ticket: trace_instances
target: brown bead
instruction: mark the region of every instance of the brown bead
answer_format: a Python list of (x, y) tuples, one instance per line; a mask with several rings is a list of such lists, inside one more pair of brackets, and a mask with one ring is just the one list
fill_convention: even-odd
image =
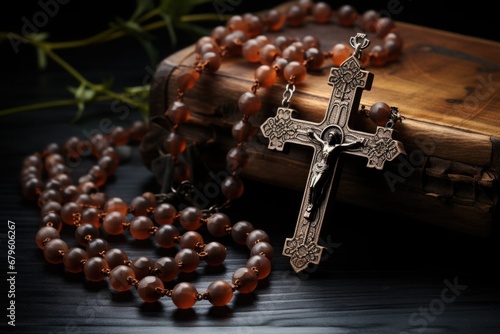
[(129, 206), (134, 216), (147, 216), (152, 208), (153, 209), (154, 209), (154, 205), (146, 198), (142, 196), (136, 196), (131, 201)]
[(226, 156), (226, 160), (228, 169), (231, 172), (240, 172), (247, 164), (249, 159), (249, 155), (246, 150), (241, 145), (237, 145), (236, 147), (231, 148), (228, 152)]
[(229, 176), (228, 176), (222, 181), (221, 186), (221, 190), (224, 196), (230, 201), (234, 200), (242, 196), (242, 195), (244, 191), (244, 185), (242, 181), (239, 177), (231, 175)]
[(60, 211), (62, 207), (63, 206), (59, 203), (55, 202), (49, 202), (42, 206), (40, 210), (40, 215), (43, 216), (47, 214), (52, 212), (58, 214)]
[(137, 279), (140, 280), (145, 277), (149, 275), (150, 275), (152, 267), (153, 269), (154, 267), (154, 263), (150, 258), (143, 256), (141, 256), (136, 258), (131, 262), (130, 266), (133, 270), (135, 274)]
[(358, 18), (359, 14), (353, 6), (346, 4), (347, 5), (343, 5), (338, 9), (337, 13), (337, 17), (340, 25), (344, 27), (349, 27), (353, 26)]
[(130, 232), (133, 237), (138, 240), (144, 240), (150, 237), (151, 236), (151, 232), (154, 226), (154, 224), (151, 219), (145, 216), (136, 216), (130, 223)]
[(64, 223), (68, 224), (69, 225), (73, 225), (76, 223), (78, 223), (81, 218), (82, 207), (74, 202), (69, 202), (65, 204), (64, 204), (61, 210), (61, 217)]
[(257, 243), (251, 248), (250, 256), (256, 255), (264, 255), (271, 261), (274, 256), (274, 249), (270, 243), (265, 241), (261, 241)]
[(245, 42), (247, 38), (244, 32), (240, 30), (236, 30), (232, 32), (231, 32), (225, 36), (222, 43), (226, 48), (228, 55), (232, 56), (236, 56), (241, 55), (242, 51), (242, 46), (244, 42)]
[(112, 269), (120, 265), (123, 265), (127, 263), (129, 259), (128, 258), (127, 254), (121, 249), (117, 248), (113, 248), (108, 250), (107, 250), (104, 256), (104, 258), (108, 263), (109, 267)]
[(227, 282), (223, 280), (217, 280), (208, 285), (207, 292), (209, 296), (209, 300), (212, 305), (217, 306), (224, 306), (228, 304), (232, 300), (233, 294), (232, 285)]
[(383, 102), (377, 102), (370, 107), (369, 114), (370, 119), (378, 126), (385, 126), (389, 120), (391, 115), (391, 109), (389, 105)]
[(104, 205), (104, 210), (106, 213), (110, 213), (114, 211), (118, 212), (125, 216), (127, 214), (128, 210), (128, 206), (122, 199), (117, 197), (113, 197), (113, 198), (108, 199)]
[(249, 250), (253, 248), (253, 247), (257, 242), (262, 241), (269, 242), (270, 240), (268, 234), (264, 231), (260, 229), (255, 229), (249, 233), (246, 240), (246, 244)]
[(324, 2), (318, 2), (313, 6), (312, 10), (312, 14), (315, 22), (324, 24), (329, 22), (331, 17), (332, 11), (332, 9), (330, 5)]
[(259, 62), (260, 59), (259, 52), (261, 48), (261, 45), (257, 40), (253, 39), (249, 39), (243, 44), (242, 49), (242, 54), (243, 56), (248, 62), (253, 63)]
[(314, 48), (319, 49), (320, 49), (320, 41), (315, 36), (309, 35), (307, 35), (303, 37), (301, 41), (303, 45), (304, 49)]
[(174, 280), (177, 276), (179, 271), (179, 268), (177, 263), (173, 258), (169, 257), (161, 257), (155, 262), (154, 267), (160, 273), (157, 273), (157, 277), (158, 277), (165, 282), (169, 282)]
[(227, 254), (226, 247), (220, 243), (214, 241), (209, 243), (204, 247), (203, 251), (206, 252), (206, 256), (204, 258), (205, 262), (210, 266), (219, 266), (223, 264), (226, 258)]
[(83, 271), (83, 264), (87, 261), (88, 257), (87, 253), (83, 249), (79, 248), (73, 248), (68, 250), (68, 251), (64, 256), (63, 262), (65, 267), (68, 272), (73, 273), (78, 273)]
[(61, 239), (56, 239), (54, 238), (49, 241), (45, 244), (44, 251), (44, 256), (46, 260), (50, 263), (54, 264), (58, 264), (63, 262), (63, 255), (68, 251), (68, 247), (66, 243), (66, 242)]
[(368, 10), (362, 14), (362, 22), (364, 30), (364, 31), (373, 33), (376, 32), (377, 26), (377, 21), (379, 20), (380, 16), (378, 12), (374, 10)]
[[(75, 202), (79, 195), (80, 195), (80, 191), (78, 189), (75, 185), (70, 185), (65, 187), (61, 190), (62, 202), (65, 203), (71, 202)], [(63, 175), (65, 174), (61, 174), (59, 175)]]
[(105, 240), (101, 238), (97, 238), (92, 240), (87, 244), (86, 251), (89, 257), (95, 257), (100, 256), (106, 252), (109, 248), (108, 242)]
[(248, 235), (255, 229), (253, 225), (250, 222), (246, 221), (239, 221), (232, 227), (231, 232), (232, 239), (238, 244), (241, 245), (246, 245), (246, 240)]
[(111, 131), (109, 135), (109, 138), (111, 142), (118, 146), (121, 145), (125, 145), (128, 143), (129, 139), (129, 132), (124, 127), (120, 126), (115, 126)]
[(201, 60), (202, 62), (206, 62), (206, 64), (205, 69), (210, 72), (216, 72), (220, 67), (222, 61), (220, 55), (213, 52), (207, 52), (202, 55)]
[(106, 232), (111, 235), (119, 235), (123, 233), (125, 228), (124, 224), (128, 223), (127, 222), (126, 217), (120, 212), (116, 211), (112, 211), (112, 212), (107, 213), (103, 220), (103, 227)]
[(279, 50), (279, 48), (272, 44), (266, 44), (260, 49), (259, 54), (259, 59), (262, 65), (271, 65), (277, 57), (281, 54), (281, 50)]
[(133, 122), (129, 129), (129, 135), (132, 140), (136, 142), (141, 142), (143, 138), (146, 134), (148, 131), (148, 125), (141, 121), (138, 120)]
[(204, 242), (203, 238), (201, 234), (195, 231), (188, 231), (182, 235), (179, 240), (179, 246), (182, 248), (189, 248), (195, 250), (197, 250), (200, 246), (204, 244)]
[(174, 102), (166, 112), (166, 116), (169, 118), (172, 123), (177, 124), (183, 123), (187, 121), (189, 119), (190, 115), (190, 108), (184, 102), (178, 101), (174, 101)]
[(214, 27), (211, 32), (210, 36), (216, 44), (220, 44), (222, 40), (228, 33), (228, 31), (226, 27), (222, 25), (220, 25), (215, 27)]
[(210, 234), (216, 237), (222, 237), (228, 234), (229, 232), (228, 230), (231, 226), (231, 222), (229, 217), (225, 214), (221, 212), (217, 212), (210, 216), (207, 220), (207, 228)]
[(388, 60), (388, 50), (386, 49), (381, 45), (377, 44), (371, 48), (370, 53), (369, 51), (370, 62), (373, 66), (380, 67), (385, 66)]
[(303, 47), (298, 46), (294, 44), (287, 46), (282, 52), (282, 57), (287, 59), (290, 63), (295, 61), (301, 63), (304, 61), (304, 51)]
[(264, 25), (260, 17), (251, 13), (246, 13), (248, 14), (244, 14), (243, 18), (247, 25), (247, 33), (250, 38), (254, 38), (254, 37), (258, 36), (264, 32)]
[(233, 15), (227, 20), (226, 25), (226, 26), (230, 32), (231, 31), (239, 30), (244, 32), (248, 31), (248, 25), (247, 23), (241, 15)]
[(157, 224), (160, 225), (172, 224), (177, 213), (177, 211), (175, 207), (171, 204), (167, 203), (162, 203), (158, 205), (157, 205), (154, 212), (154, 218)]
[(32, 178), (24, 182), (22, 185), (22, 191), (23, 197), (29, 200), (34, 200), (38, 198), (38, 194), (42, 189), (44, 185), (42, 181), (40, 179), (36, 178)]
[(403, 40), (398, 34), (391, 32), (384, 37), (383, 46), (388, 52), (388, 61), (391, 62), (397, 60), (401, 55), (403, 47)]
[[(200, 75), (201, 74), (197, 71), (193, 69), (182, 69), (177, 75), (176, 79), (177, 81), (177, 86), (179, 90), (184, 92), (185, 91), (192, 88), (196, 83)], [(175, 123), (179, 123), (184, 121), (188, 119), (187, 118), (182, 121), (176, 122), (178, 121), (171, 120)], [(210, 45), (214, 45), (215, 48), (215, 43), (210, 43)], [(200, 53), (202, 53), (201, 51), (200, 49)]]
[(176, 244), (176, 239), (179, 235), (179, 231), (178, 230), (175, 226), (171, 225), (161, 225), (155, 234), (155, 239), (159, 246), (163, 248), (171, 248), (175, 246)]
[(56, 230), (61, 231), (63, 222), (59, 214), (58, 214), (54, 212), (50, 212), (48, 213), (42, 217), (41, 226), (51, 226), (55, 228)]
[(377, 21), (376, 32), (379, 38), (383, 38), (389, 33), (395, 29), (395, 22), (391, 19), (387, 17), (382, 17)]
[(274, 32), (279, 31), (282, 29), (285, 22), (286, 18), (285, 14), (276, 9), (272, 8), (274, 9), (269, 10), (264, 17), (264, 22), (267, 26), (267, 30)]
[(248, 115), (252, 115), (260, 111), (262, 105), (260, 97), (256, 94), (252, 92), (244, 92), (240, 97), (238, 101), (238, 105), (239, 109), (243, 114)]
[(56, 201), (54, 202), (62, 203), (62, 197), (60, 193), (61, 192), (52, 189), (48, 189), (43, 191), (42, 192), (39, 196), (38, 201), (39, 205), (42, 206), (47, 203), (51, 201)]
[(128, 281), (135, 278), (135, 274), (133, 270), (128, 266), (122, 264), (115, 267), (111, 270), (109, 277), (109, 283), (112, 289), (116, 291), (121, 292), (129, 290), (133, 286)]
[(185, 136), (178, 132), (174, 131), (169, 133), (165, 139), (164, 138), (162, 149), (163, 147), (164, 152), (173, 155), (173, 156), (178, 155), (184, 152), (187, 147), (187, 142)]
[(82, 194), (90, 194), (98, 192), (98, 188), (95, 183), (91, 181), (86, 181), (88, 182), (80, 183), (78, 187), (78, 188)]
[(318, 49), (313, 47), (308, 49), (307, 49), (305, 54), (305, 58), (307, 62), (306, 67), (312, 70), (317, 70), (321, 69), (322, 65), (324, 64), (325, 58), (324, 54)]
[(285, 67), (283, 71), (283, 77), (286, 81), (291, 82), (295, 84), (300, 84), (305, 78), (307, 74), (307, 70), (305, 66), (305, 65), (297, 61), (290, 61)]
[(217, 44), (215, 40), (209, 36), (202, 36), (204, 37), (200, 37), (195, 44), (195, 52), (199, 54), (200, 52), (201, 47), (205, 44)]
[(332, 47), (331, 51), (333, 55), (331, 56), (331, 60), (334, 66), (339, 66), (347, 59), (351, 56), (352, 52), (351, 50), (346, 44), (342, 43), (337, 43)]
[(180, 266), (180, 270), (185, 273), (189, 273), (195, 271), (198, 267), (200, 260), (199, 254), (195, 251), (193, 249), (187, 248), (183, 248), (185, 249), (182, 249), (176, 254), (174, 259), (176, 263)]
[(196, 297), (198, 293), (195, 287), (191, 283), (185, 282), (181, 282), (174, 287), (172, 291), (172, 300), (174, 304), (180, 309), (188, 309), (192, 307), (196, 302)]
[(137, 290), (138, 294), (143, 301), (149, 303), (156, 302), (162, 297), (162, 293), (160, 291), (164, 291), (164, 285), (162, 281), (158, 277), (154, 276), (147, 276), (140, 280), (137, 286)]
[(42, 250), (46, 249), (45, 248), (45, 243), (53, 239), (59, 239), (60, 237), (59, 231), (53, 227), (47, 226), (40, 228), (36, 234), (35, 239), (37, 246)]
[(233, 125), (232, 130), (232, 135), (236, 140), (239, 143), (243, 142), (248, 141), (252, 138), (255, 133), (255, 127), (249, 122), (243, 121), (245, 120), (241, 120), (239, 121)]
[(180, 212), (179, 220), (181, 225), (187, 230), (196, 230), (202, 226), (201, 217), (202, 219), (202, 211), (194, 206), (191, 206), (186, 208)]
[(257, 276), (254, 271), (245, 267), (243, 267), (236, 270), (232, 277), (232, 283), (237, 286), (237, 289), (240, 293), (245, 294), (254, 291), (258, 284), (258, 280)]
[(93, 165), (88, 172), (88, 174), (93, 183), (98, 187), (99, 187), (103, 186), (106, 182), (107, 178), (107, 174), (103, 168), (98, 165)]
[(155, 207), (158, 203), (156, 195), (152, 192), (149, 191), (142, 193), (142, 196), (147, 199), (150, 203), (152, 207)]
[(277, 76), (276, 71), (271, 66), (267, 65), (260, 65), (255, 71), (254, 76), (255, 80), (259, 83), (261, 87), (265, 88), (272, 87), (274, 84), (276, 80)]
[(98, 229), (92, 225), (90, 224), (82, 224), (76, 228), (75, 233), (75, 239), (80, 245), (85, 247), (87, 246), (89, 241), (99, 237), (100, 234)]
[(293, 4), (288, 9), (286, 13), (286, 22), (288, 26), (293, 27), (298, 27), (303, 25), (305, 21), (306, 16), (306, 12), (299, 5)]
[(99, 166), (110, 176), (115, 174), (118, 167), (118, 163), (116, 163), (112, 157), (108, 156), (101, 156), (97, 162), (98, 167)]
[(270, 260), (266, 257), (261, 255), (254, 255), (248, 260), (246, 265), (248, 269), (256, 268), (258, 272), (257, 278), (260, 280), (265, 278), (270, 274), (271, 270), (271, 264)]
[(81, 221), (82, 224), (90, 224), (97, 228), (99, 228), (101, 224), (100, 221), (100, 215), (101, 211), (95, 208), (89, 207), (91, 208), (86, 208), (82, 210)]
[(109, 267), (107, 261), (100, 257), (90, 257), (87, 261), (84, 266), (84, 273), (88, 280), (95, 282), (102, 281), (106, 276), (104, 271), (109, 270)]

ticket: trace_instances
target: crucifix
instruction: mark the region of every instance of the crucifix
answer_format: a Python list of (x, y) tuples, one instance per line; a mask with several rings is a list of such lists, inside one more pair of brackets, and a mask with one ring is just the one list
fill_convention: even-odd
[[(332, 192), (336, 172), (339, 167), (338, 161), (340, 154), (349, 154), (368, 158), (367, 167), (383, 170), (384, 163), (405, 152), (402, 143), (392, 139), (393, 119), (384, 127), (378, 125), (374, 134), (349, 129), (348, 122), (351, 112), (358, 110), (362, 90), (370, 90), (373, 79), (373, 74), (362, 69), (359, 62), (361, 51), (370, 44), (365, 34), (358, 33), (355, 37), (351, 37), (350, 44), (354, 49), (354, 53), (338, 67), (331, 68), (328, 84), (333, 86), (325, 116), (321, 122), (316, 123), (291, 117), (294, 112), (283, 99), (283, 107), (278, 108), (276, 116), (268, 118), (261, 126), (262, 134), (269, 139), (268, 149), (283, 151), (285, 143), (291, 143), (310, 146), (314, 149), (312, 161), (295, 230), (294, 237), (286, 239), (282, 255), (290, 257), (291, 266), (296, 273), (305, 269), (311, 264), (319, 264), (323, 247), (318, 244), (319, 237), (329, 198)], [(288, 97), (290, 98), (294, 90), (294, 86)]]

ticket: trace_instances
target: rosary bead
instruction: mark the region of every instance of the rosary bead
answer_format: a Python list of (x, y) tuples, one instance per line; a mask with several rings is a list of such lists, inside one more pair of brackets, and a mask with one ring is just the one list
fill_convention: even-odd
[(60, 188), (57, 190), (61, 190), (60, 191), (64, 188), (72, 185), (72, 179), (69, 175), (65, 174), (58, 174), (53, 177), (52, 180), (57, 181), (59, 181), (60, 184)]
[(250, 222), (246, 221), (239, 221), (232, 227), (231, 232), (232, 239), (238, 244), (241, 245), (246, 245), (246, 240), (248, 235), (255, 229), (254, 227)]
[(118, 292), (128, 291), (133, 285), (129, 284), (129, 279), (135, 279), (135, 274), (133, 270), (128, 266), (122, 264), (115, 267), (110, 271), (109, 279), (109, 283), (112, 289)]
[(90, 195), (90, 194), (98, 192), (99, 190), (95, 183), (91, 181), (86, 181), (88, 182), (81, 183), (78, 187), (78, 188), (82, 194), (86, 194)]
[[(174, 102), (169, 108), (166, 112), (166, 116), (169, 118), (172, 123), (177, 124), (186, 122), (189, 119), (190, 115), (190, 110), (189, 108), (184, 102), (180, 101), (174, 101)], [(194, 72), (197, 73), (199, 72)]]
[(231, 227), (231, 222), (229, 217), (225, 214), (221, 212), (217, 212), (210, 216), (207, 220), (207, 228), (210, 234), (215, 237), (222, 237), (228, 234), (228, 228)]
[(75, 240), (82, 246), (86, 247), (88, 244), (89, 240), (92, 240), (99, 237), (100, 234), (98, 229), (92, 225), (90, 224), (82, 224), (76, 228), (75, 233)]
[(338, 20), (340, 25), (344, 27), (352, 27), (355, 23), (358, 18), (359, 14), (353, 6), (346, 4), (347, 5), (342, 5), (338, 10), (337, 14)]
[(312, 14), (315, 22), (323, 24), (329, 22), (332, 14), (332, 9), (330, 5), (324, 2), (317, 2), (312, 8)]
[(120, 126), (115, 126), (111, 131), (109, 135), (110, 140), (113, 144), (118, 146), (127, 144), (129, 140), (129, 133), (124, 127)]
[(97, 238), (92, 240), (87, 244), (86, 251), (90, 258), (91, 257), (95, 257), (100, 256), (106, 252), (109, 248), (108, 242), (105, 240), (101, 238)]
[(120, 213), (125, 216), (127, 214), (128, 210), (128, 206), (122, 199), (117, 197), (113, 197), (113, 198), (108, 199), (104, 205), (104, 212), (109, 213), (113, 212), (115, 211)]
[(46, 260), (50, 263), (54, 264), (58, 264), (63, 262), (63, 256), (68, 250), (68, 246), (64, 240), (55, 238), (48, 241), (45, 245), (44, 252), (44, 256)]
[(215, 280), (208, 286), (207, 291), (209, 298), (210, 303), (215, 306), (224, 306), (228, 304), (232, 300), (233, 294), (232, 285), (227, 282), (223, 280)]
[(246, 239), (246, 244), (249, 250), (252, 249), (254, 245), (260, 241), (270, 242), (270, 239), (268, 235), (265, 231), (264, 231), (260, 229), (253, 229), (248, 235)]
[(265, 256), (259, 255), (254, 255), (248, 260), (246, 265), (248, 269), (256, 268), (258, 272), (258, 277), (257, 275), (258, 280), (264, 279), (265, 278), (270, 274), (271, 270), (271, 263), (269, 259)]
[(74, 202), (69, 202), (65, 204), (64, 204), (61, 210), (61, 217), (64, 223), (68, 224), (69, 225), (73, 225), (76, 223), (74, 222), (79, 222), (79, 217), (81, 218), (82, 207), (76, 203)]
[(245, 267), (241, 267), (235, 271), (232, 277), (232, 283), (237, 286), (237, 289), (240, 293), (245, 294), (254, 291), (258, 283), (258, 279), (256, 273), (250, 269)]
[(373, 104), (370, 109), (369, 114), (370, 119), (377, 125), (380, 126), (385, 126), (389, 120), (391, 115), (391, 109), (389, 105), (383, 102), (376, 102), (378, 103)]
[(133, 270), (137, 279), (140, 280), (145, 277), (151, 274), (151, 271), (154, 267), (154, 263), (149, 257), (141, 256), (136, 258), (131, 262), (130, 266)]
[(231, 32), (238, 30), (243, 32), (247, 32), (248, 30), (248, 25), (247, 23), (241, 15), (233, 15), (227, 20), (226, 25), (227, 29)]
[(276, 32), (281, 30), (286, 20), (286, 15), (280, 11), (276, 9), (273, 8), (266, 13), (264, 17), (264, 22), (267, 26), (267, 29), (272, 32)]
[(256, 114), (259, 110), (260, 112), (261, 106), (262, 104), (259, 96), (252, 92), (244, 92), (240, 97), (238, 101), (238, 105), (239, 109), (243, 114), (247, 115), (251, 115)]
[(208, 36), (202, 36), (204, 37), (200, 37), (195, 44), (195, 51), (198, 55), (199, 54), (201, 53), (201, 47), (206, 44), (217, 44), (215, 40), (212, 38)]
[(105, 254), (104, 253), (104, 258), (108, 263), (108, 264), (111, 270), (112, 269), (120, 265), (122, 265), (126, 264), (129, 260), (127, 254), (122, 250), (118, 248), (113, 248), (108, 250), (107, 250)]
[(370, 63), (374, 66), (381, 67), (385, 65), (387, 63), (388, 59), (388, 50), (386, 49), (381, 45), (376, 45), (370, 50), (369, 54), (370, 58)]
[(307, 68), (313, 70), (320, 70), (324, 62), (325, 58), (324, 54), (318, 49), (314, 47), (310, 47), (312, 48), (307, 49), (305, 53), (305, 58), (307, 62), (306, 64)]
[(275, 69), (268, 65), (260, 65), (255, 71), (254, 76), (255, 80), (259, 83), (261, 87), (265, 88), (272, 87), (274, 84), (276, 80), (277, 76)]
[(39, 205), (42, 206), (47, 203), (53, 201), (60, 203), (62, 203), (62, 197), (59, 191), (58, 191), (51, 189), (47, 189), (49, 190), (44, 190), (39, 196)]
[(50, 226), (54, 227), (57, 231), (61, 231), (63, 222), (59, 214), (58, 214), (54, 212), (49, 212), (49, 213), (45, 215), (42, 219), (41, 224), (41, 226)]
[(377, 28), (377, 23), (380, 17), (379, 13), (377, 11), (373, 10), (367, 10), (362, 14), (361, 19), (364, 30), (368, 32), (375, 33)]
[(87, 253), (82, 249), (77, 247), (71, 249), (65, 254), (63, 259), (63, 263), (67, 271), (71, 273), (79, 273), (83, 271), (83, 265), (88, 259)]
[(195, 231), (188, 231), (182, 235), (179, 240), (179, 246), (182, 248), (189, 248), (195, 250), (199, 247), (199, 246), (204, 244), (204, 242), (203, 238), (201, 234)]
[(145, 302), (150, 303), (158, 301), (162, 297), (162, 293), (157, 290), (164, 291), (164, 285), (162, 281), (158, 277), (154, 276), (147, 276), (140, 280), (137, 286), (137, 291), (140, 298)]
[(100, 211), (99, 212), (98, 209), (91, 207), (87, 208), (82, 209), (81, 219), (81, 223), (84, 224), (90, 224), (97, 228), (99, 228), (101, 224), (100, 221), (100, 215), (99, 217)]
[(204, 247), (203, 251), (206, 252), (206, 256), (204, 259), (206, 263), (210, 266), (219, 266), (223, 264), (225, 260), (227, 255), (227, 251), (225, 246), (218, 242), (213, 241), (209, 243)]
[(216, 72), (220, 67), (222, 61), (220, 55), (213, 52), (207, 52), (202, 55), (201, 60), (202, 62), (206, 62), (206, 66), (205, 69), (210, 72)]
[(242, 54), (243, 56), (248, 62), (253, 63), (259, 62), (260, 59), (259, 52), (261, 48), (261, 45), (257, 40), (253, 39), (248, 39), (244, 44), (242, 48)]
[(302, 42), (304, 49), (315, 48), (319, 50), (320, 48), (320, 41), (315, 37), (311, 35), (307, 35), (302, 38)]
[(127, 223), (126, 217), (120, 212), (118, 211), (113, 211), (106, 214), (103, 220), (103, 227), (106, 232), (111, 235), (119, 235), (123, 233), (124, 231), (125, 225), (123, 225)]
[(247, 165), (249, 158), (249, 156), (247, 152), (241, 145), (237, 145), (229, 150), (226, 156), (226, 161), (228, 169), (231, 172), (239, 172)]
[[(176, 77), (178, 89), (183, 92), (194, 87), (194, 86), (198, 79), (200, 75), (201, 74), (197, 71), (193, 69), (182, 69)], [(215, 43), (211, 43), (207, 45), (211, 45), (215, 47), (216, 47)], [(183, 115), (182, 111), (180, 114)], [(189, 109), (188, 111), (188, 116), (189, 114)], [(179, 123), (174, 121), (173, 121), (175, 123)], [(200, 53), (202, 53), (201, 50)]]
[(160, 225), (172, 224), (177, 213), (177, 211), (175, 207), (171, 204), (167, 203), (162, 203), (158, 205), (157, 205), (154, 212), (154, 218), (157, 224)]
[(336, 66), (340, 66), (346, 59), (350, 57), (352, 53), (348, 46), (346, 44), (342, 43), (337, 43), (332, 47), (331, 51), (332, 53), (331, 60), (335, 67)]
[(225, 26), (221, 25), (219, 25), (212, 29), (210, 36), (210, 37), (213, 41), (219, 45), (221, 44), (221, 42), (223, 39), (228, 33), (228, 32)]
[(383, 38), (389, 33), (395, 29), (395, 22), (391, 19), (387, 17), (381, 17), (377, 22), (376, 28), (376, 32), (379, 38)]
[(290, 81), (294, 83), (294, 84), (298, 84), (302, 82), (305, 78), (307, 74), (307, 70), (305, 66), (301, 62), (295, 61), (290, 61), (285, 67), (283, 71), (283, 76), (286, 81), (290, 82)]
[(231, 175), (229, 176), (228, 176), (222, 181), (221, 186), (221, 190), (224, 196), (230, 201), (234, 200), (242, 196), (242, 195), (244, 191), (244, 185), (242, 181), (239, 177)]
[(201, 219), (202, 217), (202, 211), (194, 206), (191, 206), (186, 208), (180, 212), (180, 213), (179, 219), (181, 226), (187, 230), (191, 230), (191, 231), (199, 229), (202, 225)]
[(174, 304), (180, 309), (188, 309), (192, 307), (196, 302), (196, 297), (198, 293), (196, 288), (190, 283), (186, 282), (179, 283), (173, 288), (171, 297)]
[(41, 216), (44, 216), (49, 213), (59, 213), (62, 207), (60, 203), (54, 202), (48, 202), (42, 206), (40, 212)]
[(151, 219), (145, 216), (136, 216), (130, 223), (130, 232), (133, 237), (138, 240), (143, 240), (148, 239), (151, 235), (151, 231), (154, 226), (154, 224)]
[(301, 63), (304, 61), (304, 51), (303, 47), (294, 43), (285, 48), (282, 52), (282, 57), (288, 59), (289, 63), (295, 61)]
[(95, 165), (90, 168), (88, 174), (91, 178), (92, 182), (98, 187), (99, 187), (103, 186), (106, 182), (107, 178), (107, 174), (103, 168), (98, 165)]
[(298, 27), (303, 25), (305, 21), (306, 16), (306, 12), (303, 8), (296, 4), (292, 4), (288, 9), (286, 13), (286, 22), (288, 26), (293, 27)]
[(97, 162), (98, 167), (99, 166), (110, 176), (115, 174), (118, 167), (118, 163), (114, 161), (114, 159), (110, 156), (101, 156)]
[(129, 135), (132, 140), (138, 143), (142, 141), (143, 137), (145, 136), (148, 130), (148, 125), (141, 121), (138, 120), (133, 122), (129, 130)]
[(171, 248), (175, 246), (176, 244), (176, 239), (179, 235), (179, 231), (178, 230), (175, 226), (171, 225), (161, 225), (155, 234), (155, 239), (159, 246), (163, 248)]
[(251, 139), (255, 133), (255, 129), (253, 125), (249, 122), (246, 122), (242, 120), (239, 121), (233, 125), (232, 130), (232, 135), (236, 140), (239, 143), (247, 141)]
[(254, 245), (251, 249), (250, 255), (252, 256), (257, 255), (264, 255), (271, 261), (274, 256), (274, 250), (272, 246), (269, 242), (264, 241), (260, 241)]
[(38, 231), (35, 237), (35, 240), (38, 247), (42, 250), (46, 249), (45, 248), (44, 242), (48, 240), (57, 239), (61, 238), (60, 237), (59, 231), (53, 227), (47, 226), (43, 227), (41, 227)]
[(188, 273), (193, 272), (197, 269), (200, 262), (200, 257), (198, 253), (194, 250), (189, 248), (183, 248), (176, 254), (174, 258), (175, 262), (179, 265), (181, 272)]
[(401, 37), (397, 34), (393, 32), (389, 32), (384, 38), (383, 44), (383, 48), (387, 50), (388, 52), (388, 61), (394, 61), (398, 59), (401, 55), (403, 47), (403, 41)]
[(167, 282), (173, 281), (177, 276), (179, 271), (179, 267), (177, 263), (173, 258), (169, 257), (161, 257), (155, 262), (154, 267), (156, 269), (160, 271), (157, 275), (162, 281)]
[(107, 276), (103, 273), (107, 270), (109, 270), (109, 266), (106, 260), (101, 257), (95, 256), (97, 257), (90, 257), (84, 265), (84, 272), (87, 279), (94, 282), (98, 282), (103, 280)]
[(146, 216), (149, 214), (149, 210), (154, 207), (153, 203), (152, 203), (146, 198), (142, 196), (136, 196), (131, 201), (129, 206), (134, 216)]
[(246, 22), (248, 27), (247, 29), (247, 33), (249, 37), (249, 38), (253, 38), (257, 36), (258, 36), (264, 32), (264, 25), (260, 17), (251, 13), (245, 13), (243, 17), (244, 21)]
[(271, 65), (274, 61), (276, 58), (280, 56), (281, 52), (274, 44), (267, 44), (263, 46), (262, 47), (259, 52), (259, 60), (262, 65)]
[(164, 140), (163, 143), (163, 148), (164, 152), (168, 153), (174, 156), (178, 155), (184, 152), (187, 147), (187, 142), (184, 136), (184, 135), (174, 131), (175, 132), (170, 132)]
[[(75, 202), (78, 197), (80, 194), (80, 192), (77, 187), (73, 185), (70, 185), (65, 187), (61, 190), (62, 202), (65, 203), (71, 202)], [(64, 174), (59, 174), (62, 175), (66, 175)]]
[[(55, 191), (58, 192), (61, 190), (61, 182), (54, 178), (48, 179), (44, 186), (44, 189), (45, 191), (50, 189)], [(64, 174), (63, 174), (61, 175), (66, 175)]]

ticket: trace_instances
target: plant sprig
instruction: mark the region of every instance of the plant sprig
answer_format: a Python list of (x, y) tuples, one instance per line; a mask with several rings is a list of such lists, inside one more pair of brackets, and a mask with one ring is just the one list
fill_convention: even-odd
[(154, 38), (149, 32), (162, 28), (166, 28), (170, 42), (174, 46), (177, 42), (176, 30), (190, 30), (197, 33), (207, 33), (201, 26), (194, 24), (198, 22), (220, 20), (220, 16), (215, 13), (199, 14), (190, 14), (195, 7), (212, 0), (185, 0), (181, 1), (169, 0), (135, 0), (136, 4), (134, 11), (128, 19), (118, 18), (111, 22), (109, 28), (92, 36), (77, 40), (57, 42), (50, 41), (48, 33), (42, 32), (25, 36), (12, 32), (0, 32), (0, 41), (8, 40), (18, 42), (26, 43), (34, 47), (37, 52), (38, 67), (42, 70), (46, 68), (48, 59), (59, 65), (78, 82), (77, 86), (67, 88), (74, 98), (62, 100), (43, 102), (0, 110), (1, 116), (32, 110), (36, 110), (73, 105), (77, 107), (77, 112), (73, 121), (78, 121), (83, 115), (86, 107), (89, 103), (116, 100), (127, 104), (135, 108), (146, 118), (149, 112), (148, 98), (150, 90), (149, 85), (133, 87), (127, 87), (121, 92), (112, 91), (112, 78), (101, 83), (95, 83), (88, 80), (69, 63), (55, 52), (58, 50), (84, 47), (112, 41), (127, 36), (133, 36), (144, 48), (153, 66), (158, 62), (157, 50), (154, 46)]

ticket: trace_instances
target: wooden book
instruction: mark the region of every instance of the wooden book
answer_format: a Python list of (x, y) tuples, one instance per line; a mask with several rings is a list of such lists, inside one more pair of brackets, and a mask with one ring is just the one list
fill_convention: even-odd
[[(418, 221), (435, 224), (466, 233), (485, 237), (492, 235), (495, 221), (498, 217), (498, 174), (500, 166), (500, 43), (451, 33), (400, 22), (395, 24), (405, 42), (403, 52), (399, 60), (384, 67), (369, 67), (365, 69), (375, 74), (371, 90), (363, 92), (360, 104), (366, 108), (379, 101), (398, 107), (404, 119), (396, 124), (393, 138), (402, 142), (407, 154), (387, 164), (382, 171), (366, 168), (366, 159), (350, 156), (345, 158), (342, 173), (335, 200), (383, 212), (394, 212)], [(224, 161), (225, 152), (234, 145), (230, 127), (242, 117), (236, 105), (240, 95), (252, 87), (256, 65), (249, 63), (240, 56), (224, 59), (221, 68), (215, 74), (203, 73), (194, 88), (186, 92), (184, 99), (191, 109), (191, 116), (183, 131), (192, 139), (202, 140), (203, 136), (217, 135), (209, 154), (221, 154), (219, 159), (207, 159), (209, 166), (214, 160)], [(290, 145), (285, 153), (267, 150), (267, 140), (259, 132), (248, 146), (252, 154), (250, 163), (242, 173), (245, 177), (296, 190), (304, 189), (310, 165), (312, 151), (303, 146)], [(194, 44), (167, 57), (158, 65), (155, 78), (152, 84), (150, 106), (151, 118), (161, 117), (177, 96), (176, 76), (181, 68), (191, 67), (195, 61)], [(304, 82), (297, 86), (290, 106), (298, 112), (297, 118), (317, 122), (323, 119), (332, 89), (327, 83), (331, 63), (328, 59), (321, 72), (309, 74)], [(356, 30), (339, 27), (333, 20), (330, 24), (316, 24), (310, 21), (300, 28), (287, 28), (270, 36), (288, 35), (297, 39), (310, 34), (319, 37), (322, 50), (329, 50), (335, 43), (347, 43)], [(281, 106), (285, 82), (279, 81), (271, 88), (262, 88), (257, 91), (263, 102), (262, 111), (249, 119), (257, 128)], [(158, 155), (158, 148), (165, 133), (153, 123), (152, 130), (143, 143), (143, 158), (148, 167)], [(374, 128), (369, 119), (357, 114), (350, 119), (351, 128), (373, 132)], [(377, 37), (367, 34), (373, 45), (380, 41)], [(225, 168), (222, 164), (211, 168)]]

